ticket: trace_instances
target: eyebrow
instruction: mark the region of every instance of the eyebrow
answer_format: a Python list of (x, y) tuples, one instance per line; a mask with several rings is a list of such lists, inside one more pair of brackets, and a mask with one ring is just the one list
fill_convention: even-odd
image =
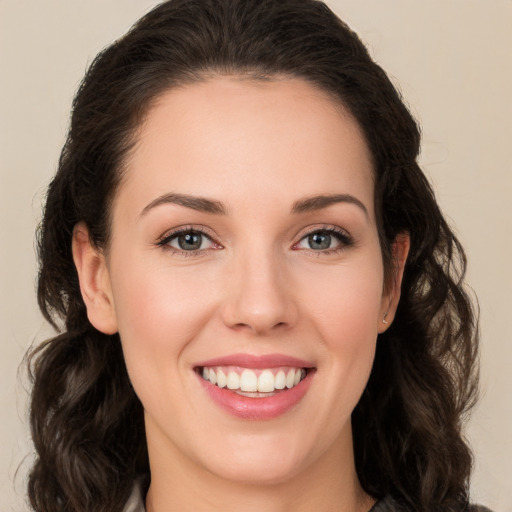
[(322, 195), (314, 196), (302, 199), (295, 202), (291, 210), (293, 214), (297, 214), (320, 210), (328, 207), (334, 204), (341, 203), (347, 203), (355, 205), (363, 211), (368, 218), (369, 216), (368, 211), (364, 204), (357, 198), (349, 194), (334, 194), (332, 195)]
[(221, 202), (205, 198), (183, 194), (169, 193), (158, 197), (145, 206), (140, 215), (141, 217), (147, 214), (151, 209), (164, 204), (175, 204), (202, 212), (221, 215), (226, 215), (226, 210)]
[[(202, 212), (220, 215), (226, 215), (226, 210), (223, 204), (218, 201), (190, 195), (173, 193), (169, 193), (158, 197), (145, 206), (140, 215), (141, 217), (145, 215), (152, 209), (163, 204), (175, 204)], [(332, 195), (322, 195), (314, 196), (302, 199), (295, 202), (291, 210), (292, 214), (297, 214), (320, 210), (338, 203), (347, 203), (356, 205), (364, 212), (367, 217), (369, 216), (367, 209), (361, 201), (355, 197), (349, 194), (334, 194)]]

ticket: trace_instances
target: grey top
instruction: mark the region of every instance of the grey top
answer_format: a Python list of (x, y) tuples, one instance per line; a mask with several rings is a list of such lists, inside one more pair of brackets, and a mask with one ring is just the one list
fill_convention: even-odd
[(142, 482), (138, 481), (134, 486), (130, 497), (125, 506), (122, 512), (145, 512), (144, 500), (142, 494)]
[[(143, 494), (141, 482), (138, 482), (134, 487), (131, 495), (122, 512), (145, 512), (144, 501), (142, 494)], [(392, 498), (388, 497), (378, 501), (370, 510), (369, 512), (408, 512), (406, 509), (396, 503)], [(488, 508), (477, 505), (472, 505), (469, 510), (469, 512), (491, 512)]]
[[(368, 512), (410, 512), (408, 508), (405, 508), (397, 503), (395, 500), (390, 497), (388, 497), (378, 501)], [(478, 505), (470, 505), (468, 512), (492, 512), (488, 508)]]

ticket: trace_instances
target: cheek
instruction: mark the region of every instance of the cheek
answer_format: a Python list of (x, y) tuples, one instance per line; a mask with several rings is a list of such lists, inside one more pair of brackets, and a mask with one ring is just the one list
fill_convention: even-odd
[(306, 315), (314, 324), (314, 330), (319, 333), (323, 351), (329, 367), (329, 374), (337, 379), (339, 386), (344, 388), (347, 392), (339, 395), (348, 398), (354, 406), (366, 384), (373, 362), (382, 307), (383, 277), (382, 264), (379, 257), (373, 257), (364, 262), (359, 261), (352, 265), (341, 266), (337, 269), (317, 270), (314, 280), (304, 284), (304, 289), (316, 286), (316, 292), (303, 300)]
[(163, 266), (150, 265), (142, 257), (140, 261), (126, 258), (122, 261), (113, 262), (112, 267), (115, 271), (112, 282), (117, 321), (128, 371), (138, 393), (155, 385), (159, 386), (177, 375), (176, 371), (170, 372), (170, 366), (174, 365), (179, 374), (180, 354), (187, 345), (204, 326), (210, 316), (213, 305), (205, 290), (201, 289), (199, 277), (184, 269), (177, 272)]
[(310, 311), (309, 316), (317, 321), (319, 329), (325, 333), (326, 342), (336, 344), (337, 339), (349, 344), (358, 344), (358, 340), (365, 339), (369, 336), (373, 337), (377, 334), (378, 322), (383, 300), (383, 274), (382, 263), (378, 253), (374, 255), (366, 255), (347, 264), (341, 264), (337, 267), (316, 268), (314, 272), (303, 274), (301, 287), (302, 303)]

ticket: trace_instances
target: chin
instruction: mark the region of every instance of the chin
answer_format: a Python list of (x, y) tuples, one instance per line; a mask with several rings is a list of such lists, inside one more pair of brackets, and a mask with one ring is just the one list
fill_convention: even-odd
[(230, 446), (220, 450), (220, 445), (217, 445), (217, 449), (211, 450), (209, 460), (204, 460), (203, 465), (212, 473), (225, 480), (250, 485), (272, 485), (285, 483), (307, 469), (318, 454), (314, 453), (319, 447), (309, 446), (306, 439), (302, 441), (289, 433), (278, 435), (274, 432), (272, 436), (267, 434), (235, 437), (230, 438)]
[(288, 460), (284, 460), (280, 457), (276, 456), (265, 458), (261, 457), (257, 458), (253, 455), (240, 458), (235, 458), (230, 460), (228, 464), (225, 463), (219, 464), (213, 469), (217, 476), (226, 481), (236, 482), (242, 484), (257, 486), (278, 485), (291, 480), (301, 471), (302, 465), (298, 463)]

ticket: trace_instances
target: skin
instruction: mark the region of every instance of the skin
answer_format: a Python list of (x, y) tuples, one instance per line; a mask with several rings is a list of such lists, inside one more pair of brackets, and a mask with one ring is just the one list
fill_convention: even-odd
[[(148, 512), (239, 510), (368, 511), (374, 501), (361, 490), (355, 471), (350, 418), (369, 377), (378, 335), (392, 323), (398, 300), (402, 272), (408, 249), (408, 237), (403, 235), (393, 244), (396, 264), (393, 283), (386, 287), (373, 203), (373, 171), (368, 149), (357, 122), (340, 106), (314, 86), (294, 78), (263, 82), (235, 77), (219, 77), (169, 91), (160, 97), (139, 129), (138, 142), (126, 165), (124, 180), (113, 203), (111, 243), (107, 254), (90, 245), (86, 225), (77, 225), (72, 246), (90, 321), (103, 333), (120, 332), (128, 373), (144, 407), (152, 480), (146, 503)], [(196, 362), (240, 352), (256, 355), (279, 353), (311, 361), (317, 369), (305, 397), (293, 408), (277, 418), (261, 421), (240, 419), (219, 408), (204, 391), (194, 369)], [(180, 251), (176, 238), (165, 245), (158, 243), (177, 227), (197, 228), (206, 234), (200, 251)], [(222, 203), (224, 214), (207, 212), (159, 199), (168, 194), (186, 194)], [(348, 195), (358, 201), (340, 201), (321, 208), (293, 213), (293, 205), (306, 198), (333, 194)], [(342, 230), (343, 241), (333, 236), (329, 250), (312, 249), (308, 234), (323, 229)]]

